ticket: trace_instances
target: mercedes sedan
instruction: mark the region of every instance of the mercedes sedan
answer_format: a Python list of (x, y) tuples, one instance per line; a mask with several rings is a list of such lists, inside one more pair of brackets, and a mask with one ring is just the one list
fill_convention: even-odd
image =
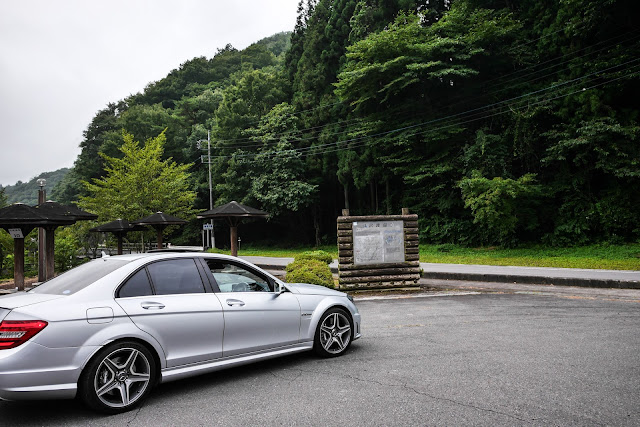
[(0, 297), (0, 399), (9, 400), (68, 398), (77, 397), (92, 409), (111, 414), (129, 410), (140, 404), (157, 384), (269, 358), (310, 350), (323, 357), (340, 356), (360, 334), (360, 314), (349, 295), (316, 285), (284, 283), (255, 266), (238, 258), (214, 254), (196, 253), (155, 253), (105, 257), (87, 263), (46, 282), (33, 290)]

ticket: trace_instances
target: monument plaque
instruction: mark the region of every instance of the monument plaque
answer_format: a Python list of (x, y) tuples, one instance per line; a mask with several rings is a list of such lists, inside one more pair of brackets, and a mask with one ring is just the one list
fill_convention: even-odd
[(420, 278), (418, 215), (409, 213), (408, 209), (402, 208), (402, 215), (376, 215), (350, 216), (348, 210), (343, 210), (343, 214), (337, 218), (338, 254), (338, 272), (340, 289), (370, 289), (415, 286)]
[(404, 262), (404, 228), (403, 221), (358, 221), (353, 223), (353, 243), (354, 265), (382, 264)]

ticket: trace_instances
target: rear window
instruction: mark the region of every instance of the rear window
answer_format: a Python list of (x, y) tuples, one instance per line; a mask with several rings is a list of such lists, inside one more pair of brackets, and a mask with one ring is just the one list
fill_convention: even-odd
[(47, 281), (29, 292), (33, 293), (61, 295), (71, 295), (83, 289), (89, 285), (128, 263), (129, 261), (109, 259), (110, 258), (101, 258), (76, 267), (62, 274)]

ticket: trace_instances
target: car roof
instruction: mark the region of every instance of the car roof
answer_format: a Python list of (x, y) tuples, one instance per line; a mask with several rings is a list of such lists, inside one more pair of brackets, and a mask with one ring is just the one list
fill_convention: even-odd
[(138, 260), (169, 259), (167, 258), (192, 258), (196, 257), (201, 258), (222, 259), (233, 260), (244, 262), (247, 262), (240, 258), (228, 255), (222, 254), (203, 252), (187, 252), (177, 251), (175, 252), (165, 251), (159, 252), (136, 253), (110, 256), (107, 257), (116, 260), (121, 260), (130, 262)]

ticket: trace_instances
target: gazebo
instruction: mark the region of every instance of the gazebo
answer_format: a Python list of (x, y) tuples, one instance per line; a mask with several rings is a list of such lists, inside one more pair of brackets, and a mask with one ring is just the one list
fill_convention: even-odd
[(234, 201), (207, 211), (203, 212), (197, 216), (198, 219), (225, 218), (230, 226), (230, 235), (231, 255), (236, 257), (238, 252), (237, 243), (238, 236), (237, 227), (243, 218), (265, 218), (269, 215), (267, 212), (241, 204), (235, 201)]
[(10, 233), (14, 240), (14, 281), (17, 288), (20, 291), (24, 290), (24, 239), (35, 227), (44, 227), (47, 231), (46, 236), (47, 242), (52, 241), (47, 245), (47, 252), (51, 251), (51, 255), (47, 257), (47, 264), (51, 263), (51, 267), (47, 268), (46, 277), (49, 278), (53, 277), (53, 233), (49, 231), (60, 225), (70, 225), (75, 223), (75, 218), (56, 215), (52, 215), (32, 207), (20, 203), (16, 203), (0, 209), (0, 228), (3, 228)]
[(162, 212), (157, 212), (157, 213), (138, 220), (132, 221), (131, 224), (138, 225), (146, 226), (150, 226), (157, 230), (157, 248), (160, 249), (162, 248), (163, 238), (163, 230), (167, 227), (171, 225), (181, 225), (186, 223), (187, 221), (170, 215)]
[(128, 232), (137, 231), (142, 231), (146, 230), (146, 227), (139, 225), (134, 225), (123, 219), (117, 219), (117, 220), (95, 227), (88, 231), (95, 232), (107, 232), (112, 233), (116, 236), (117, 240), (117, 254), (122, 256), (123, 248), (123, 238)]
[[(95, 220), (99, 216), (82, 210), (74, 206), (63, 205), (53, 201), (49, 200), (34, 206), (34, 209), (50, 219), (57, 218), (59, 222), (53, 222), (42, 227), (45, 229), (45, 254), (40, 254), (39, 258), (40, 262), (44, 261), (46, 265), (45, 270), (46, 271), (44, 279), (48, 280), (54, 276), (55, 230), (58, 226), (74, 224), (76, 221), (85, 220)], [(44, 278), (39, 276), (41, 282)]]

